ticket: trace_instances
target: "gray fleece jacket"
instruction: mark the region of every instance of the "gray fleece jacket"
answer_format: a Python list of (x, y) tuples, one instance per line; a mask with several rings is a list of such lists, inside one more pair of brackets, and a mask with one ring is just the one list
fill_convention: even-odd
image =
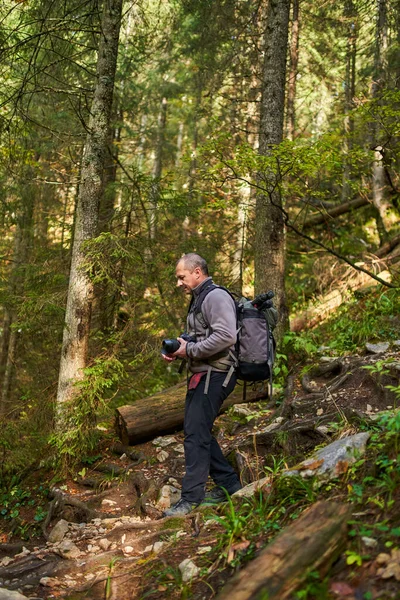
[[(234, 301), (225, 290), (216, 288), (207, 294), (201, 306), (201, 313), (197, 315), (190, 311), (187, 318), (187, 333), (196, 337), (197, 342), (188, 342), (186, 349), (187, 353), (189, 370), (194, 373), (208, 370), (210, 365), (215, 371), (227, 372), (234, 361), (229, 355), (229, 350), (234, 351), (234, 345), (236, 341), (236, 309)], [(203, 288), (214, 282), (210, 276), (192, 291), (194, 301)]]

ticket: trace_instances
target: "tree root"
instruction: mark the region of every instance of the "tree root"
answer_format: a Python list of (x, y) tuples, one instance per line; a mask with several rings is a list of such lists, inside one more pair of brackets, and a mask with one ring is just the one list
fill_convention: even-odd
[[(106, 513), (90, 508), (85, 502), (64, 494), (60, 489), (54, 489), (50, 492), (54, 499), (50, 502), (48, 514), (44, 523), (45, 527), (42, 529), (46, 529), (52, 517), (57, 513), (62, 513), (63, 509), (68, 506), (77, 509), (79, 515), (85, 517), (87, 522), (88, 522), (95, 518), (121, 518), (121, 515)], [(96, 500), (97, 496), (90, 498), (90, 501)]]

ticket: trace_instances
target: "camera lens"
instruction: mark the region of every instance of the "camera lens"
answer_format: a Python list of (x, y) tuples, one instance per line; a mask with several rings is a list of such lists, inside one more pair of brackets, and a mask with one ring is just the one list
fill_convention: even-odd
[(171, 354), (175, 352), (179, 349), (180, 345), (180, 342), (176, 339), (164, 339), (162, 343), (162, 352), (165, 354)]

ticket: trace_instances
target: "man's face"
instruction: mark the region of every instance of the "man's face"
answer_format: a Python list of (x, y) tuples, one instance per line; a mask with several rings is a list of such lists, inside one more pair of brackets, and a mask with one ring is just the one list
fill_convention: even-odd
[(177, 265), (176, 270), (177, 286), (184, 289), (185, 294), (191, 294), (191, 291), (199, 285), (206, 277), (202, 272), (200, 268), (196, 267), (193, 271), (191, 271), (185, 267), (184, 263), (181, 260)]

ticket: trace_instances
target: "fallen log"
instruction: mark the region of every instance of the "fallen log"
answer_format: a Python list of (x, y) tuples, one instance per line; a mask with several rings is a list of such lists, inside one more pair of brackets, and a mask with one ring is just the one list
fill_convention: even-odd
[(332, 502), (321, 501), (316, 503), (263, 550), (258, 557), (231, 579), (218, 596), (216, 600), (260, 600), (264, 598), (271, 600), (283, 600), (289, 597), (299, 586), (306, 577), (310, 569), (325, 572), (341, 553), (345, 542), (347, 530), (347, 522), (352, 511), (349, 506)]
[[(120, 407), (116, 410), (115, 428), (118, 435), (124, 445), (134, 445), (154, 438), (158, 436), (175, 432), (182, 429), (183, 424), (186, 389), (186, 382), (182, 382), (170, 388), (149, 397), (138, 400), (133, 404)], [(238, 385), (234, 391), (224, 402), (221, 412), (225, 412), (231, 405), (243, 403), (243, 388)], [(253, 391), (248, 389), (245, 402), (255, 402), (265, 398), (266, 394), (264, 389)]]
[(304, 221), (303, 226), (305, 228), (319, 224), (325, 223), (332, 218), (336, 217), (351, 211), (367, 205), (370, 203), (368, 199), (363, 197), (361, 197), (339, 205), (324, 211), (314, 214), (310, 216)]

